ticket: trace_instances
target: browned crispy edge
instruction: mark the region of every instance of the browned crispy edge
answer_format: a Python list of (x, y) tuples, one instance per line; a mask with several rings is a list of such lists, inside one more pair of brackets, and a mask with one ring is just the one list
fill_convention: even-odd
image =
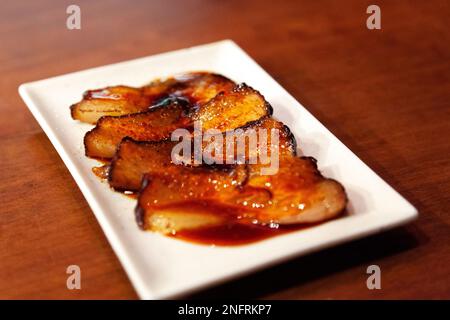
[[(159, 109), (167, 107), (167, 104), (164, 104), (160, 102), (160, 103), (154, 105), (150, 107), (151, 109), (136, 113), (127, 114), (118, 116), (103, 116), (98, 120), (96, 125), (84, 135), (83, 142), (85, 152), (85, 156), (88, 157), (92, 158), (92, 156), (88, 155), (87, 140), (88, 136), (94, 133), (99, 130), (103, 121), (105, 121), (110, 118), (129, 118), (137, 115), (148, 114), (154, 112)], [(111, 159), (109, 158), (105, 158), (93, 157), (95, 158), (103, 161), (107, 161)], [(180, 101), (184, 101), (182, 98), (174, 97), (175, 100)], [(186, 111), (190, 108), (186, 105), (182, 106), (187, 109), (186, 110)], [(182, 102), (186, 103), (187, 105), (187, 102)]]
[[(296, 156), (297, 156), (297, 142), (295, 137), (289, 127), (282, 122), (278, 120), (274, 119), (274, 120), (279, 122), (282, 123), (283, 127), (287, 134), (288, 135), (289, 145), (292, 150), (293, 154), (291, 155)], [(241, 129), (244, 130), (254, 125), (267, 119), (272, 117), (271, 113), (268, 115), (264, 116), (257, 120), (251, 121), (240, 127), (233, 130)], [(272, 108), (270, 105), (269, 103), (270, 108)]]
[[(115, 169), (116, 163), (120, 158), (120, 150), (123, 142), (130, 141), (136, 144), (145, 145), (154, 145), (160, 143), (167, 142), (171, 142), (170, 138), (165, 139), (156, 141), (138, 141), (132, 138), (127, 136), (122, 139), (117, 148), (116, 152), (109, 165), (108, 175), (107, 180), (109, 184), (111, 182), (113, 173)], [(112, 188), (116, 191), (123, 192), (128, 190), (126, 189), (114, 187), (110, 184), (111, 188)]]
[[(261, 94), (261, 92), (248, 85), (244, 82), (243, 82), (236, 85), (235, 86), (231, 91), (231, 92), (236, 93), (240, 91), (244, 91), (247, 89), (249, 89), (254, 92), (262, 98), (267, 112), (267, 115), (270, 116), (273, 114), (273, 108), (269, 102), (265, 99), (264, 95)], [(224, 91), (220, 92), (213, 98), (210, 101), (213, 99), (217, 99), (219, 97), (223, 95), (225, 95), (230, 92), (223, 92)]]

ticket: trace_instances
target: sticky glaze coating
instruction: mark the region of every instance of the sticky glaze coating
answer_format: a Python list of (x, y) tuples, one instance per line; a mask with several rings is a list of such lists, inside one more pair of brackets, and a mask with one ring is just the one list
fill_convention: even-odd
[[(256, 172), (251, 173), (255, 165), (237, 165), (232, 172), (218, 172), (214, 169), (203, 168), (201, 172), (196, 168), (178, 167), (176, 171), (167, 171), (161, 174), (145, 174), (142, 188), (139, 195), (136, 212), (138, 221), (142, 228), (172, 234), (187, 231), (194, 235), (196, 229), (203, 229), (225, 224), (231, 227), (238, 224), (263, 226), (276, 229), (279, 225), (310, 224), (328, 220), (341, 214), (346, 206), (347, 198), (341, 185), (333, 180), (324, 178), (317, 169), (315, 160), (311, 158), (290, 156), (282, 159), (278, 173), (274, 175), (260, 175)], [(197, 210), (192, 214), (201, 214), (204, 219), (197, 218), (205, 224), (197, 222), (194, 228), (184, 222), (189, 220), (189, 214), (183, 210), (187, 207), (201, 208), (201, 211)], [(241, 175), (240, 183), (236, 183), (235, 174), (237, 170), (246, 176), (244, 180)]]
[(195, 120), (199, 122), (204, 130), (215, 129), (222, 131), (232, 130), (271, 114), (272, 110), (270, 106), (259, 92), (243, 84), (234, 87), (231, 91), (219, 93), (205, 104), (193, 108), (190, 102), (179, 97), (165, 99), (159, 104), (144, 112), (115, 117), (109, 116), (102, 117), (97, 123), (96, 127), (86, 134), (84, 140), (86, 155), (90, 157), (108, 159), (113, 156), (121, 140), (125, 137), (130, 137), (138, 141), (156, 141), (170, 137), (171, 132), (179, 128), (187, 128), (192, 129)]
[[(112, 187), (117, 190), (139, 191), (142, 178), (145, 173), (149, 174), (153, 173), (157, 174), (166, 171), (168, 166), (172, 165), (171, 152), (177, 143), (169, 140), (154, 142), (148, 142), (136, 141), (130, 138), (125, 138), (120, 144), (118, 149), (114, 157), (111, 162), (111, 167), (109, 173), (109, 182)], [(244, 135), (250, 130), (268, 129), (266, 130), (279, 129), (280, 136), (276, 149), (281, 156), (288, 154), (295, 155), (296, 149), (296, 144), (295, 139), (288, 127), (270, 117), (266, 116), (259, 120), (250, 123), (240, 128), (240, 134)], [(252, 155), (257, 156), (260, 152), (260, 145), (257, 143), (257, 147), (251, 151)], [(248, 160), (250, 148), (246, 144), (244, 159)], [(225, 132), (224, 134), (222, 150), (226, 151), (226, 145)], [(236, 149), (232, 154), (234, 155), (233, 160), (238, 158)], [(270, 164), (260, 165), (259, 168), (269, 166)], [(226, 160), (226, 153), (221, 157)], [(269, 148), (269, 157), (271, 148)]]
[(180, 97), (186, 99), (192, 106), (196, 106), (204, 104), (220, 92), (225, 92), (230, 90), (234, 87), (235, 83), (231, 80), (221, 75), (205, 72), (192, 72), (174, 76), (166, 79), (158, 79), (145, 86), (138, 88), (121, 85), (86, 91), (83, 96), (83, 99), (70, 107), (72, 118), (80, 121), (94, 124), (103, 116), (118, 116), (146, 111), (150, 107), (158, 103), (168, 97)]

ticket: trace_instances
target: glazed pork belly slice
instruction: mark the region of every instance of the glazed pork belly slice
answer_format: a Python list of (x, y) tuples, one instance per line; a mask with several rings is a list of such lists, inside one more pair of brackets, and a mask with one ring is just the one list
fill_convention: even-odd
[(166, 172), (170, 167), (175, 166), (172, 162), (171, 157), (171, 152), (176, 143), (169, 140), (161, 141), (153, 141), (142, 142), (136, 141), (130, 138), (124, 138), (119, 147), (109, 167), (108, 180), (111, 187), (118, 191), (130, 191), (134, 192), (138, 191), (141, 185), (141, 180), (145, 172), (157, 174)]
[[(272, 158), (272, 153), (276, 153), (280, 157), (288, 155), (295, 155), (297, 143), (294, 136), (288, 127), (281, 122), (276, 120), (270, 116), (265, 116), (258, 120), (250, 122), (243, 126), (236, 129), (221, 133), (222, 137), (218, 140), (216, 139), (217, 135), (204, 136), (203, 149), (210, 151), (203, 154), (203, 163), (210, 164), (220, 164), (224, 163), (229, 164), (248, 164), (257, 163), (262, 167), (268, 167), (272, 159), (276, 160), (276, 158)], [(221, 155), (219, 158), (216, 158), (216, 144)]]
[[(171, 154), (178, 142), (168, 140), (153, 142), (143, 142), (136, 141), (130, 138), (125, 138), (120, 144), (118, 149), (114, 157), (111, 162), (108, 179), (110, 184), (114, 189), (122, 191), (138, 191), (141, 185), (142, 176), (146, 173), (153, 174), (157, 174), (165, 172), (169, 166), (174, 166)], [(276, 150), (281, 158), (287, 155), (295, 155), (296, 149), (296, 142), (288, 127), (268, 116), (242, 127), (234, 131), (234, 146), (236, 147), (232, 153), (232, 165), (238, 159), (244, 159), (243, 163), (249, 163), (250, 156), (258, 159), (262, 147), (268, 149), (268, 158), (271, 159), (271, 150)], [(261, 145), (259, 139), (256, 148), (251, 148), (247, 144), (243, 150), (245, 153), (243, 157), (237, 155), (237, 139), (247, 134), (252, 130), (257, 133), (261, 129), (265, 129), (269, 131), (273, 129), (277, 129), (279, 134), (278, 142), (275, 146), (269, 138), (268, 145)], [(226, 148), (226, 135), (231, 132), (222, 133), (223, 153), (222, 159), (227, 159)], [(184, 162), (189, 165), (194, 165), (192, 158)], [(270, 162), (265, 164), (259, 164), (259, 168), (270, 166)], [(194, 143), (191, 140), (191, 149)], [(272, 137), (269, 133), (267, 137)], [(206, 144), (201, 146), (205, 148)]]
[(193, 106), (198, 106), (205, 103), (222, 91), (230, 91), (236, 85), (233, 81), (221, 75), (205, 72), (193, 72), (181, 74), (163, 80), (156, 80), (145, 86), (138, 88), (121, 85), (86, 91), (81, 101), (74, 104), (70, 107), (72, 118), (80, 121), (94, 124), (103, 116), (118, 116), (122, 115), (142, 112), (147, 110), (152, 106), (169, 97), (180, 97), (188, 101)]
[[(136, 210), (136, 219), (140, 227), (147, 230), (157, 231), (165, 234), (172, 233), (185, 229), (193, 229), (221, 224), (230, 218), (226, 214), (232, 214), (228, 206), (221, 206), (220, 203), (224, 202), (234, 194), (247, 178), (247, 169), (245, 165), (212, 167), (208, 166), (196, 167), (172, 166), (163, 173), (151, 173), (145, 175), (143, 189), (144, 194), (139, 196), (139, 204)], [(215, 212), (220, 214), (211, 214), (211, 206), (215, 207)]]
[[(162, 174), (145, 174), (136, 209), (136, 216), (138, 223), (143, 229), (174, 234), (182, 230), (204, 228), (220, 224), (232, 220), (238, 223), (266, 225), (272, 227), (280, 225), (318, 223), (335, 217), (342, 213), (346, 205), (347, 199), (344, 189), (338, 182), (323, 177), (317, 169), (316, 162), (312, 158), (289, 156), (281, 159), (279, 173), (272, 175), (248, 174), (253, 170), (251, 165), (235, 165), (230, 172), (220, 171), (216, 168), (195, 167), (191, 168), (179, 166)], [(238, 180), (236, 172), (243, 172)]]
[(302, 224), (317, 223), (334, 218), (344, 211), (347, 201), (347, 197), (343, 186), (335, 180), (324, 177), (318, 169), (316, 160), (311, 157), (288, 156), (280, 157), (278, 172), (274, 175), (261, 174), (261, 169), (259, 164), (247, 166), (249, 176), (245, 188), (266, 190), (268, 197), (249, 202), (244, 198), (241, 204), (245, 203), (245, 207), (251, 208), (251, 212), (247, 217), (262, 224)]
[(260, 93), (245, 84), (235, 86), (231, 91), (220, 93), (203, 105), (194, 110), (190, 110), (190, 104), (179, 98), (170, 98), (149, 110), (144, 112), (117, 117), (102, 117), (94, 128), (86, 134), (84, 139), (86, 155), (90, 157), (108, 159), (113, 156), (120, 141), (125, 137), (130, 137), (138, 141), (154, 141), (168, 138), (175, 129), (182, 128), (192, 128), (195, 120), (204, 130), (215, 129), (223, 132), (241, 127), (248, 123), (259, 119), (272, 113), (272, 108)]
[(98, 121), (96, 127), (87, 133), (84, 138), (85, 154), (89, 157), (103, 159), (109, 159), (113, 157), (116, 151), (117, 146), (124, 137), (131, 137), (136, 140), (141, 141), (156, 141), (168, 138), (175, 129), (191, 127), (191, 120), (187, 115), (190, 107), (187, 102), (178, 98), (168, 98), (145, 112), (113, 117), (109, 116), (103, 117)]

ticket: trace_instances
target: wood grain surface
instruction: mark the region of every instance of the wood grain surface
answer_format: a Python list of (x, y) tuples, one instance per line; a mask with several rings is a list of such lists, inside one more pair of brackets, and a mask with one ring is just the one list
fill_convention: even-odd
[[(301, 258), (223, 285), (195, 294), (192, 298), (220, 297), (292, 299), (341, 299), (450, 298), (450, 54), (449, 1), (376, 1), (382, 11), (382, 30), (366, 29), (366, 8), (372, 1), (167, 1), (1, 1), (0, 13), (0, 298), (60, 298), (133, 299), (137, 296), (80, 191), (51, 144), (18, 95), (17, 88), (21, 83), (102, 65), (229, 38), (235, 41), (365, 162), (420, 210), (420, 218), (407, 226)], [(73, 2), (81, 7), (82, 30), (66, 29), (66, 7)], [(66, 266), (78, 264), (82, 271), (82, 290), (66, 289)], [(382, 273), (382, 290), (368, 290), (366, 268), (372, 264), (380, 265)]]

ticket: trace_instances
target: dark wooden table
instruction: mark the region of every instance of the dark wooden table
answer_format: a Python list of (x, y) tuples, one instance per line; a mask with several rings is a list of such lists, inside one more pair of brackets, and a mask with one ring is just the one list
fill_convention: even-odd
[[(307, 256), (233, 282), (198, 293), (194, 297), (230, 297), (295, 299), (450, 298), (450, 54), (449, 1), (376, 1), (382, 11), (382, 30), (366, 29), (366, 8), (372, 1), (209, 1), (2, 1), (0, 8), (0, 281), (0, 298), (138, 298), (77, 186), (47, 138), (18, 96), (17, 87), (21, 83), (120, 61), (228, 38), (234, 40), (364, 161), (419, 209), (420, 218), (414, 223), (382, 234)], [(66, 30), (66, 7), (74, 2), (81, 7), (82, 30)], [(66, 287), (66, 266), (78, 264), (82, 271), (82, 290), (69, 291)], [(366, 267), (372, 264), (380, 265), (382, 273), (382, 290), (368, 290), (366, 286)]]

